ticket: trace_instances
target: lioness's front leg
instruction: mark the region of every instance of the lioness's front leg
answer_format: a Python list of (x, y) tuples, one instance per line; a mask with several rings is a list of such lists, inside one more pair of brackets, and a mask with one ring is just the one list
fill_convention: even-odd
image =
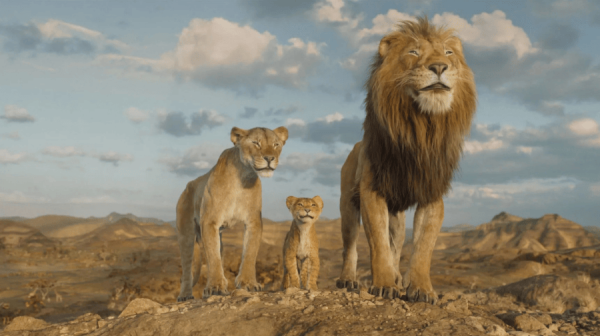
[(404, 284), (407, 288), (406, 295), (410, 301), (420, 301), (435, 304), (438, 299), (437, 295), (433, 288), (430, 278), (430, 270), (431, 260), (437, 237), (443, 222), (444, 214), (444, 207), (442, 198), (432, 203), (425, 205), (418, 205), (414, 218), (415, 223), (414, 228), (414, 249), (410, 261), (409, 267), (404, 278)]
[(204, 298), (213, 295), (228, 295), (227, 285), (228, 287), (228, 282), (224, 275), (221, 258), (221, 245), (219, 227), (216, 221), (208, 219), (201, 219), (201, 236), (207, 260), (207, 283), (203, 293)]
[(387, 204), (384, 198), (376, 192), (372, 190), (372, 182), (369, 164), (364, 164), (360, 185), (361, 207), (361, 212), (366, 235), (369, 242), (371, 259), (372, 279), (372, 285), (369, 291), (373, 295), (391, 298), (399, 296), (397, 281), (390, 245), (389, 221)]
[(236, 287), (245, 289), (251, 291), (258, 291), (262, 289), (262, 286), (256, 280), (256, 260), (260, 245), (262, 234), (262, 219), (259, 213), (246, 224), (244, 234), (244, 240), (242, 258), (238, 275), (235, 280)]

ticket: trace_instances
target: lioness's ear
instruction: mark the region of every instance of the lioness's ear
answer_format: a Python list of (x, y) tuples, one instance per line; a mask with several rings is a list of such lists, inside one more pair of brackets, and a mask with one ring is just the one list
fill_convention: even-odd
[(233, 144), (235, 145), (239, 144), (238, 143), (241, 139), (242, 138), (247, 135), (248, 131), (235, 127), (233, 127), (231, 131), (230, 138)]
[(322, 209), (324, 205), (323, 201), (321, 197), (317, 195), (318, 196), (313, 197), (312, 200), (316, 202), (320, 209)]
[(293, 196), (288, 196), (286, 200), (286, 204), (287, 208), (291, 210), (291, 208), (297, 199), (297, 198)]
[(286, 127), (282, 126), (273, 130), (283, 143), (284, 145), (288, 137), (288, 131)]

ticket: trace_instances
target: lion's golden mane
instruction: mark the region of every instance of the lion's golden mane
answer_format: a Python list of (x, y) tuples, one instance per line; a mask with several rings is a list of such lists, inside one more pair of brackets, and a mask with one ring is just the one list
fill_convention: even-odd
[[(365, 151), (373, 172), (373, 188), (386, 199), (389, 211), (393, 213), (404, 210), (416, 204), (427, 204), (440, 198), (449, 190), (451, 181), (461, 155), (464, 136), (468, 134), (473, 116), (476, 109), (476, 90), (473, 75), (466, 63), (461, 49), (453, 51), (460, 66), (459, 78), (454, 88), (450, 110), (444, 113), (429, 113), (421, 111), (418, 104), (403, 86), (409, 82), (406, 77), (412, 73), (407, 69), (382, 67), (384, 57), (377, 53), (371, 67), (371, 75), (366, 84), (367, 95), (365, 99), (366, 117), (363, 126)], [(453, 31), (442, 27), (431, 26), (426, 18), (419, 18), (417, 22), (405, 21), (399, 25), (397, 38), (411, 38), (443, 41), (453, 36)], [(392, 47), (386, 57), (393, 57), (395, 51)]]

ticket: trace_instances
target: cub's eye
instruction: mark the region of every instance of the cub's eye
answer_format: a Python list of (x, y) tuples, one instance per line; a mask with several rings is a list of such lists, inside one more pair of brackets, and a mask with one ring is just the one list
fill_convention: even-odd
[(453, 53), (453, 51), (449, 50), (448, 50), (444, 53), (447, 55), (452, 55)]
[(316, 207), (316, 204), (312, 204), (313, 207)]
[(420, 56), (419, 55), (418, 51), (414, 50), (410, 50), (408, 53), (408, 54), (416, 56)]
[(304, 205), (301, 203), (297, 203), (299, 204), (297, 205), (302, 207)]

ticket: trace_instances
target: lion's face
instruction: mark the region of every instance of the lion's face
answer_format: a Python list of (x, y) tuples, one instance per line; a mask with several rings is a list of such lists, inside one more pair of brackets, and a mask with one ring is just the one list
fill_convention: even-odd
[(456, 91), (462, 84), (461, 81), (472, 77), (464, 75), (467, 71), (470, 75), (470, 70), (465, 63), (461, 44), (459, 39), (453, 36), (412, 36), (398, 31), (383, 38), (380, 44), (379, 53), (383, 60), (380, 70), (381, 75), (394, 82), (398, 90), (402, 90), (418, 104), (421, 112), (435, 114), (447, 113), (451, 108)]
[(319, 217), (322, 211), (323, 207), (323, 202), (320, 196), (316, 196), (312, 198), (297, 198), (293, 196), (289, 196), (286, 200), (286, 204), (292, 215), (295, 220), (300, 223), (307, 223), (316, 221)]
[(278, 165), (278, 162), (281, 151), (288, 137), (288, 132), (286, 128), (282, 126), (273, 130), (259, 127), (248, 130), (245, 130), (235, 127), (231, 130), (231, 140), (239, 150), (241, 160), (245, 165), (249, 166), (261, 177), (271, 177)]

